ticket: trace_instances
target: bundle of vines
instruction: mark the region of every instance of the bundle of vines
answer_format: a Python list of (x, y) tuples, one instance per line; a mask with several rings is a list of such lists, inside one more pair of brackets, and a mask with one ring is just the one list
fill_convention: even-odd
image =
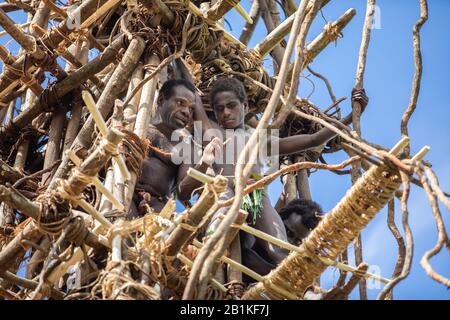
[[(250, 12), (246, 13), (238, 1), (118, 0), (7, 0), (0, 5), (0, 26), (21, 48), (16, 56), (0, 45), (2, 71), (0, 78), (0, 296), (6, 299), (345, 299), (358, 286), (364, 292), (366, 279), (371, 278), (384, 284), (378, 299), (390, 299), (395, 285), (408, 276), (412, 261), (412, 238), (408, 231), (404, 240), (400, 234), (398, 260), (392, 275), (379, 276), (367, 272), (368, 266), (362, 259), (360, 233), (386, 204), (393, 216), (393, 197), (401, 199), (403, 216), (407, 217), (410, 185), (414, 184), (426, 192), (438, 227), (439, 241), (420, 261), (430, 278), (449, 287), (450, 281), (433, 270), (428, 260), (450, 244), (438, 205), (439, 200), (450, 210), (449, 195), (441, 190), (430, 164), (424, 160), (428, 146), (411, 155), (408, 134), (408, 122), (416, 106), (421, 81), (420, 28), (428, 19), (427, 0), (420, 0), (420, 18), (414, 28), (415, 72), (411, 102), (401, 122), (402, 138), (397, 145), (384, 148), (361, 139), (360, 117), (366, 105), (359, 100), (352, 104), (351, 127), (345, 124), (339, 105), (345, 99), (336, 99), (327, 78), (311, 69), (310, 64), (329, 45), (337, 42), (357, 12), (350, 8), (335, 21), (326, 23), (322, 33), (310, 36), (309, 27), (332, 0), (302, 0), (297, 4), (291, 0), (253, 0)], [(182, 199), (186, 209), (176, 205), (180, 175), (161, 139), (158, 124), (167, 120), (161, 115), (161, 101), (169, 98), (159, 91), (168, 80), (180, 78), (194, 85), (196, 102), (211, 119), (217, 122), (210, 97), (211, 89), (219, 79), (234, 78), (244, 85), (246, 96), (245, 125), (253, 128), (243, 149), (239, 151), (239, 159), (252, 158), (261, 148), (257, 136), (265, 129), (279, 129), (280, 138), (314, 134), (326, 129), (334, 135), (320, 146), (278, 157), (280, 169), (258, 177), (252, 176), (252, 164), (238, 161), (231, 176), (221, 172), (199, 171), (195, 166), (183, 173), (201, 187), (194, 189), (199, 198)], [(262, 230), (254, 222), (262, 217), (253, 212), (265, 201), (263, 188), (281, 177), (285, 188), (276, 210), (297, 198), (311, 200), (308, 181), (311, 168), (351, 175), (353, 185), (339, 203), (298, 244)], [(268, 273), (262, 274), (247, 264), (242, 239), (247, 235), (287, 252)], [(300, 74), (306, 69), (328, 84), (332, 106), (316, 106), (307, 99), (298, 97)], [(364, 96), (363, 79), (376, 0), (368, 0), (354, 91)], [(229, 10), (237, 10), (246, 23), (239, 40), (226, 31), (223, 17)], [(329, 267), (339, 269), (340, 276), (334, 287), (328, 290), (319, 287), (319, 276)], [(171, 186), (167, 195), (141, 189), (141, 181), (150, 176), (162, 178), (150, 187)], [(248, 45), (259, 19), (263, 21), (268, 35), (252, 49)], [(346, 151), (350, 157), (339, 165), (325, 164), (322, 154)], [(354, 242), (356, 267), (349, 265), (347, 247)], [(10, 17), (20, 10), (29, 17), (26, 23), (19, 23)], [(190, 122), (179, 129), (188, 137), (194, 132)], [(273, 59), (273, 72), (266, 71), (263, 60)], [(212, 233), (206, 231), (214, 219), (217, 226)], [(397, 229), (393, 219), (388, 222), (390, 229)], [(285, 20), (280, 20), (280, 9), (284, 10)], [(315, 38), (306, 44), (307, 35)]]

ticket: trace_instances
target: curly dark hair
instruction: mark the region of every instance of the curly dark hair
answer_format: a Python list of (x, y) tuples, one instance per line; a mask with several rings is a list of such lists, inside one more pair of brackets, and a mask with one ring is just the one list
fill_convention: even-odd
[(173, 88), (177, 86), (183, 86), (187, 88), (189, 90), (194, 93), (196, 92), (196, 89), (194, 85), (188, 81), (183, 79), (173, 79), (169, 80), (164, 83), (159, 91), (167, 101), (173, 94)]
[(247, 102), (247, 96), (244, 85), (238, 79), (234, 78), (223, 77), (217, 80), (212, 87), (209, 96), (211, 105), (213, 104), (213, 100), (218, 92), (230, 91), (234, 93), (241, 103)]
[(305, 224), (308, 227), (312, 229), (317, 225), (320, 219), (316, 215), (316, 214), (321, 216), (324, 213), (320, 205), (314, 201), (310, 200), (299, 199), (295, 199), (290, 202), (284, 207), (280, 210), (279, 214), (282, 220), (286, 220), (294, 213), (300, 215), (304, 218)]

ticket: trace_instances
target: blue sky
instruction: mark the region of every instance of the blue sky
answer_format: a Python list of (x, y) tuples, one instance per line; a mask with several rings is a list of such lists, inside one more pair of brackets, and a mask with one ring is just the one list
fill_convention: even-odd
[[(371, 101), (362, 118), (363, 138), (390, 148), (400, 139), (400, 125), (401, 117), (409, 102), (413, 72), (412, 28), (419, 16), (419, 0), (377, 0), (381, 15), (381, 28), (372, 31), (365, 76), (365, 89)], [(409, 128), (413, 154), (425, 145), (430, 145), (431, 151), (425, 159), (431, 162), (444, 190), (450, 191), (450, 150), (448, 141), (450, 130), (450, 85), (450, 45), (443, 32), (450, 30), (450, 2), (446, 0), (429, 0), (429, 20), (422, 29), (423, 76), (421, 92), (416, 111), (410, 122)], [(364, 18), (366, 1), (357, 0), (333, 1), (322, 10), (327, 21), (333, 21), (350, 8), (356, 8), (357, 14), (344, 31), (344, 37), (324, 50), (312, 64), (313, 69), (325, 75), (330, 81), (337, 97), (349, 97), (353, 86)], [(430, 279), (419, 264), (422, 255), (436, 244), (437, 236), (436, 226), (426, 196), (422, 190), (413, 185), (409, 203), (410, 222), (415, 242), (414, 259), (410, 276), (395, 288), (395, 299), (450, 299), (450, 293), (446, 288)], [(397, 254), (397, 245), (386, 224), (387, 212), (384, 208), (363, 232), (364, 260), (370, 264), (373, 272), (379, 272), (381, 276), (389, 278), (393, 271)], [(314, 200), (320, 203), (326, 212), (333, 209), (351, 185), (349, 176), (338, 176), (324, 171), (311, 174), (310, 184)], [(323, 83), (311, 76), (316, 88), (310, 99), (317, 105), (323, 108), (330, 104), (330, 99)], [(431, 260), (433, 267), (443, 275), (450, 276), (450, 256), (445, 249)], [(230, 31), (238, 38), (244, 24), (243, 19), (232, 10), (226, 17), (234, 29)], [(328, 269), (321, 278), (323, 288), (330, 288), (340, 275), (336, 269)], [(261, 20), (248, 47), (254, 47), (267, 33)], [(308, 37), (308, 42), (321, 32), (325, 22), (319, 15), (312, 27)], [(271, 200), (275, 203), (281, 191), (281, 185), (278, 181), (269, 188)], [(338, 163), (347, 157), (343, 152), (325, 156), (328, 163)], [(300, 85), (300, 95), (306, 97), (311, 91), (311, 83), (302, 79)], [(17, 53), (17, 46), (13, 43), (7, 44), (9, 37), (0, 37), (0, 44), (6, 44), (13, 53)], [(375, 299), (380, 290), (376, 288), (377, 282), (368, 291), (369, 298)], [(449, 212), (440, 205), (446, 226), (450, 226)], [(396, 201), (397, 224), (401, 230), (400, 203)], [(240, 3), (249, 13), (251, 2), (244, 0)], [(22, 15), (10, 15), (21, 24), (26, 18)], [(343, 103), (345, 113), (350, 111), (349, 101)], [(271, 58), (265, 61), (266, 68), (271, 69)], [(358, 299), (358, 294), (356, 289), (351, 295), (351, 299)]]

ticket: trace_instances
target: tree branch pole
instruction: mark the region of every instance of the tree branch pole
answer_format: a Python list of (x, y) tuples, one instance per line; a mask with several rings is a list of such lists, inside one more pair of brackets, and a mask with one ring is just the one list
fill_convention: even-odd
[[(412, 92), (410, 98), (409, 104), (402, 117), (401, 124), (401, 131), (402, 135), (408, 136), (408, 123), (410, 119), (416, 108), (420, 92), (423, 68), (422, 63), (421, 45), (421, 41), (420, 32), (422, 27), (428, 19), (428, 7), (427, 0), (419, 0), (420, 4), (420, 18), (416, 23), (413, 28), (413, 36), (414, 58), (414, 76), (412, 84)], [(406, 156), (410, 156), (410, 147), (408, 146), (405, 150)]]
[(241, 34), (239, 40), (240, 41), (245, 45), (247, 45), (253, 34), (256, 26), (261, 15), (260, 7), (259, 2), (261, 0), (253, 0), (249, 15), (251, 20), (252, 20), (252, 23), (248, 22), (246, 22), (245, 26), (244, 26)]
[(282, 122), (286, 119), (296, 100), (300, 79), (300, 72), (302, 71), (304, 62), (302, 61), (306, 60), (304, 46), (305, 48), (306, 37), (310, 27), (321, 5), (321, 1), (314, 0), (313, 2), (310, 2), (311, 8), (306, 16), (304, 23), (302, 24), (302, 28), (296, 44), (296, 56), (293, 67), (291, 78), (289, 91), (288, 96), (286, 100), (286, 104), (282, 108), (276, 118), (273, 122), (271, 126), (276, 128), (280, 126)]
[[(73, 21), (82, 23), (97, 10), (97, 6), (98, 6), (107, 1), (108, 0), (89, 0), (84, 2), (78, 7), (76, 8), (68, 18), (63, 20), (58, 26), (50, 30), (42, 39), (43, 43), (47, 48), (56, 49), (62, 41), (66, 39), (68, 35), (74, 31), (76, 27), (73, 25)], [(46, 57), (45, 53), (42, 57), (33, 56), (27, 70), (24, 70), (25, 62), (25, 55), (21, 56), (12, 66), (17, 70), (23, 70), (25, 74), (31, 74), (37, 69), (34, 65), (40, 65)], [(15, 74), (7, 77), (4, 72), (0, 76), (0, 92), (3, 92), (15, 79), (19, 79), (20, 75)], [(58, 67), (56, 62), (53, 66), (48, 69), (53, 72), (54, 67)], [(45, 6), (44, 9), (49, 10)], [(38, 51), (35, 53), (39, 55)], [(100, 16), (96, 17), (100, 19)], [(40, 50), (38, 47), (36, 50)], [(58, 71), (63, 71), (62, 69)]]
[(208, 212), (216, 201), (216, 195), (222, 193), (225, 189), (228, 183), (228, 179), (219, 175), (214, 177), (212, 182), (206, 186), (197, 202), (187, 212), (186, 222), (179, 224), (166, 241), (166, 256), (172, 257), (176, 255), (193, 233), (197, 231), (198, 226), (207, 212)]
[[(271, 125), (277, 127), (288, 115), (292, 106), (297, 99), (297, 95), (300, 79), (300, 73), (303, 68), (303, 57), (305, 50), (304, 50), (307, 34), (314, 19), (323, 1), (310, 2), (311, 8), (306, 16), (305, 21), (303, 22), (299, 37), (298, 37), (295, 50), (296, 50), (296, 57), (294, 63), (293, 71), (291, 77), (290, 86), (286, 103), (283, 105), (281, 110), (276, 119), (275, 119)], [(290, 174), (286, 176), (285, 189), (285, 205), (297, 197), (297, 185), (295, 182), (295, 177)], [(310, 196), (309, 187), (306, 170), (300, 170), (298, 178), (303, 188), (302, 193), (303, 191), (304, 196)]]
[[(79, 96), (74, 99), (72, 104), (71, 115), (70, 119), (67, 126), (63, 148), (63, 152), (69, 149), (75, 139), (81, 123), (81, 116), (83, 105), (81, 100)], [(88, 62), (89, 44), (85, 41), (79, 41), (68, 48), (68, 52), (72, 53), (82, 64), (82, 65), (86, 65)], [(70, 74), (76, 71), (73, 67), (67, 64), (66, 68), (68, 73)]]
[[(229, 249), (230, 253), (239, 258), (239, 262), (241, 260), (241, 256), (240, 243), (233, 240), (239, 241), (239, 228), (236, 226), (240, 226), (244, 224), (248, 214), (246, 211), (240, 210), (238, 216), (233, 225), (228, 231), (224, 238), (222, 246)], [(199, 286), (197, 294), (199, 298), (205, 297), (208, 282), (211, 277), (210, 275), (215, 275), (220, 265), (217, 259), (210, 269), (208, 268), (203, 269), (200, 278)], [(242, 283), (242, 275), (235, 272), (230, 275)], [(235, 246), (234, 247), (235, 251), (238, 251), (239, 256), (233, 251), (231, 246), (232, 242)]]
[(450, 279), (447, 278), (436, 272), (430, 264), (429, 260), (440, 252), (444, 246), (450, 251), (450, 242), (440, 210), (437, 201), (437, 196), (433, 192), (424, 174), (418, 170), (415, 171), (419, 176), (421, 180), (423, 186), (425, 190), (432, 209), (432, 213), (436, 223), (436, 227), (438, 231), (438, 239), (436, 245), (425, 253), (421, 258), (420, 263), (423, 268), (429, 277), (435, 281), (444, 285), (448, 288), (450, 288)]
[(45, 52), (40, 49), (37, 45), (35, 39), (31, 36), (27, 35), (15, 25), (15, 23), (8, 17), (4, 11), (0, 9), (0, 24), (11, 37), (18, 42), (20, 46), (22, 46), (25, 51), (30, 52), (35, 59), (41, 60), (46, 56)]
[[(260, 6), (261, 15), (265, 23), (268, 34), (270, 34), (280, 23), (276, 24), (276, 23), (273, 19), (273, 17), (272, 13), (270, 9), (270, 4), (269, 3), (273, 0), (259, 0)], [(284, 51), (282, 47), (278, 44), (276, 44), (270, 53), (276, 63), (274, 67), (276, 66), (275, 70), (277, 70), (281, 64), (283, 57)]]
[[(53, 95), (50, 95), (50, 101), (48, 101), (49, 106), (57, 104), (57, 102), (51, 98), (60, 99), (68, 93), (79, 86), (83, 82), (93, 75), (102, 70), (117, 58), (118, 50), (123, 47), (124, 43), (123, 44), (124, 35), (118, 38), (100, 54), (90, 62), (68, 76), (64, 79), (55, 84), (52, 90)], [(44, 105), (42, 105), (41, 101), (37, 100), (24, 112), (15, 117), (12, 124), (18, 128), (23, 128), (31, 122), (35, 118), (44, 111)]]
[[(403, 280), (409, 275), (412, 263), (414, 248), (414, 244), (411, 230), (408, 221), (409, 211), (408, 213), (407, 202), (409, 197), (410, 191), (410, 184), (409, 179), (406, 174), (400, 172), (403, 186), (403, 191), (401, 200), (402, 218), (403, 227), (405, 231), (406, 241), (406, 248), (403, 257), (399, 257), (396, 267), (400, 270), (400, 274), (397, 274), (383, 289), (378, 296), (376, 300), (383, 300), (387, 298), (392, 299), (393, 297), (393, 289), (399, 282)], [(404, 253), (401, 251), (404, 247), (404, 243), (402, 248), (399, 244), (399, 255)], [(394, 269), (394, 272), (398, 272), (399, 271)], [(400, 261), (402, 263), (400, 266)]]
[[(366, 15), (363, 30), (356, 75), (355, 85), (355, 89), (363, 89), (364, 85), (364, 75), (367, 57), (367, 53), (370, 41), (371, 31), (373, 24), (373, 20), (375, 12), (375, 0), (367, 0)], [(359, 138), (361, 135), (361, 128), (360, 124), (361, 110), (361, 105), (357, 102), (352, 105), (353, 108), (352, 113), (352, 121), (354, 130)], [(354, 244), (355, 256), (355, 263), (359, 265), (363, 262), (362, 242), (361, 235), (359, 235)], [(352, 165), (351, 175), (352, 177), (352, 183), (355, 183), (361, 175), (361, 163), (356, 163)], [(359, 286), (360, 298), (363, 300), (367, 300), (367, 294), (366, 283), (364, 279), (361, 279)], [(353, 156), (353, 153), (349, 154)]]
[[(102, 117), (104, 118), (108, 115), (123, 87), (130, 77), (142, 54), (145, 46), (144, 40), (138, 37), (132, 39), (130, 44), (123, 57), (106, 86), (97, 102), (96, 106)], [(92, 116), (90, 116), (81, 129), (71, 147), (71, 150), (75, 151), (88, 149), (92, 143), (92, 135), (94, 131), (94, 121)], [(55, 185), (57, 179), (65, 176), (69, 170), (68, 165), (69, 160), (67, 156), (63, 156), (62, 163), (58, 168), (50, 184), (50, 188)]]
[[(388, 226), (394, 237), (397, 243), (398, 247), (398, 252), (396, 264), (391, 278), (394, 279), (401, 275), (405, 262), (406, 250), (405, 241), (402, 235), (397, 227), (395, 223), (395, 201), (391, 200), (388, 204)], [(406, 202), (406, 198), (402, 198), (402, 212), (406, 212), (404, 211), (408, 209), (405, 206)], [(389, 293), (385, 296), (390, 300), (394, 299), (393, 292), (392, 288)]]
[[(263, 39), (263, 41), (256, 45), (254, 49), (256, 51), (260, 54), (261, 58), (264, 58), (268, 53), (272, 51), (275, 46), (284, 39), (284, 37), (288, 35), (291, 30), (295, 17), (295, 13), (286, 19), (269, 34)], [(330, 0), (324, 0), (321, 5), (321, 9), (327, 4), (328, 4)], [(312, 9), (310, 4), (306, 9), (305, 15)]]
[[(139, 105), (136, 116), (136, 121), (134, 127), (134, 132), (139, 138), (144, 139), (147, 137), (147, 131), (152, 115), (152, 108), (155, 101), (156, 88), (158, 81), (158, 77), (154, 77), (153, 79), (143, 85), (141, 93), (138, 100)], [(125, 207), (126, 212), (128, 212), (130, 207), (138, 176), (133, 172), (131, 172), (131, 179), (126, 182)], [(147, 60), (147, 64), (156, 67), (160, 62), (159, 56), (154, 55), (150, 55)], [(146, 77), (150, 75), (153, 71), (147, 69), (145, 73)]]

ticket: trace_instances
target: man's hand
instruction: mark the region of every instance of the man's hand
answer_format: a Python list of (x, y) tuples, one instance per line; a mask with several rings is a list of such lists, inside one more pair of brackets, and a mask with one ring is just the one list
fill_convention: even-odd
[(200, 160), (200, 163), (204, 163), (208, 165), (208, 166), (212, 166), (212, 165), (215, 161), (216, 156), (217, 156), (222, 153), (222, 150), (223, 146), (219, 138), (216, 137), (206, 146), (203, 152), (203, 154)]
[(364, 89), (355, 89), (355, 87), (352, 91), (352, 107), (355, 102), (359, 103), (361, 106), (361, 112), (365, 112), (364, 111), (369, 101), (369, 99), (366, 94)]

